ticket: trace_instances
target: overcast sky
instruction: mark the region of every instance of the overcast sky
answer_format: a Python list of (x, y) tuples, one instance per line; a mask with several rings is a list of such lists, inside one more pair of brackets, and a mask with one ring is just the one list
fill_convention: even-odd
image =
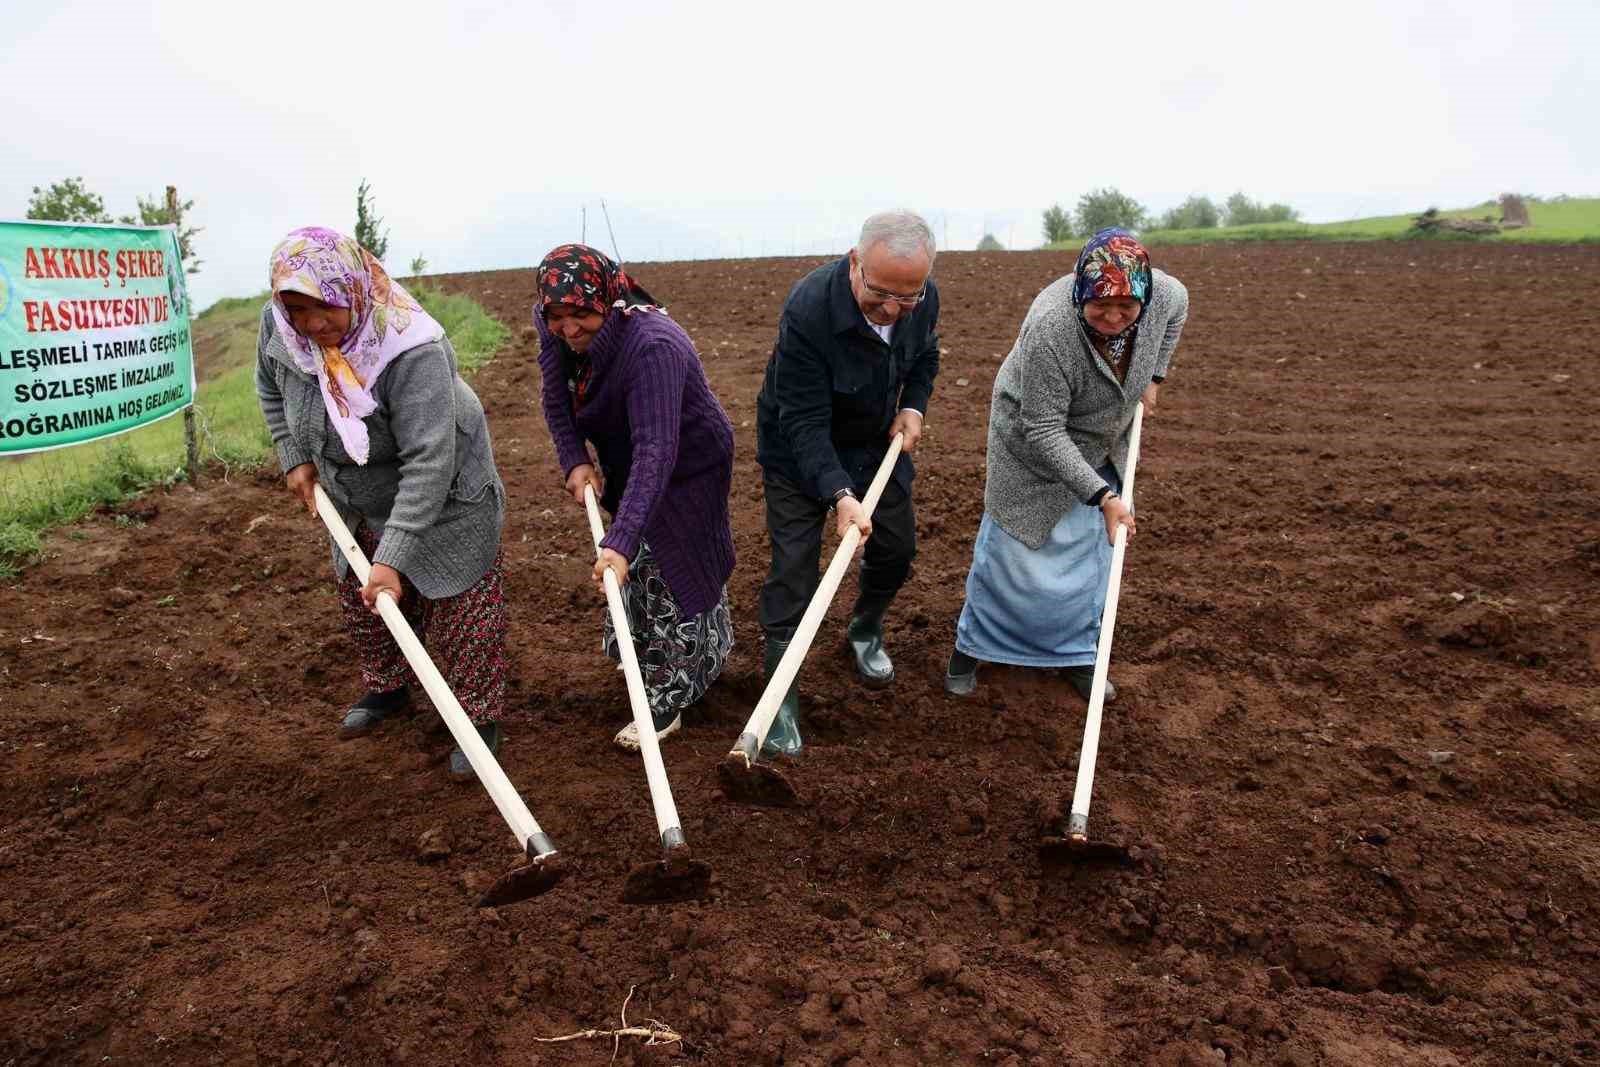
[(390, 233), (388, 265), (399, 274), (420, 253), (437, 272), (532, 264), (557, 242), (577, 239), (585, 203), (590, 242), (611, 249), (599, 204), (605, 198), (620, 251), (627, 260), (842, 251), (870, 210), (903, 205), (923, 211), (948, 247), (971, 249), (986, 228), (1012, 247), (1038, 244), (1040, 210), (1099, 186), (1116, 186), (1158, 212), (1195, 193), (1287, 201), (1313, 221), (1477, 203), (1503, 191), (1600, 195), (1600, 64), (1583, 54), (1600, 42), (1600, 5), (1588, 0), (1510, 4), (1367, 0), (1314, 4), (1165, 2), (1105, 6), (1072, 3), (666, 2), (271, 4), (0, 0), (7, 28), (0, 55), (8, 96), (0, 217), (22, 217), (31, 187), (80, 174), (116, 214), (170, 183), (194, 201), (203, 269), (192, 281), (196, 303), (264, 290), (266, 257), (276, 240), (298, 224), (353, 229), (355, 188), (366, 177)]

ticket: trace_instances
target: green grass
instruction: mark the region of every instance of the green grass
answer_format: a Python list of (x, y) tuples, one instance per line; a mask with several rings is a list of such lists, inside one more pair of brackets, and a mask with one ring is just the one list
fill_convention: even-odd
[[(113, 505), (152, 486), (172, 483), (183, 478), (184, 438), (181, 415), (116, 437), (65, 449), (0, 460), (0, 577), (9, 577), (39, 554), (41, 533), (75, 521), (99, 507)], [(220, 461), (229, 468), (254, 467), (268, 460), (272, 445), (257, 405), (254, 388), (255, 351), (260, 312), (265, 296), (219, 300), (193, 322), (197, 357), (207, 376), (198, 386), (195, 408), (203, 461)], [(470, 374), (485, 365), (506, 341), (509, 331), (470, 298), (419, 286), (412, 291), (451, 337), (463, 374)]]
[[(1229, 241), (1311, 240), (1351, 241), (1405, 238), (1419, 210), (1412, 213), (1319, 224), (1277, 223), (1203, 229), (1169, 230), (1148, 230), (1140, 233), (1141, 242), (1151, 246), (1196, 244)], [(1600, 242), (1600, 198), (1574, 198), (1569, 200), (1528, 202), (1532, 226), (1485, 236), (1457, 235), (1452, 239), (1483, 240), (1515, 243), (1579, 243)], [(1441, 212), (1447, 216), (1461, 218), (1499, 217), (1498, 205), (1491, 203)], [(1081, 239), (1048, 246), (1068, 250), (1081, 247)]]

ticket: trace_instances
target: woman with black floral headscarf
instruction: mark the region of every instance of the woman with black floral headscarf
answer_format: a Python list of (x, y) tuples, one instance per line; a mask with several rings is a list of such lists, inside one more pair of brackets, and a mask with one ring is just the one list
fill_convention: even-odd
[[(1086, 244), (1072, 273), (1051, 284), (1037, 296), (994, 383), (988, 439), (985, 505), (944, 687), (957, 696), (974, 692), (979, 661), (1060, 669), (1086, 700), (1091, 686), (1113, 542), (1119, 525), (1134, 533), (1134, 515), (1118, 496), (1128, 451), (1127, 435), (1140, 399), (1153, 411), (1188, 313), (1187, 289), (1176, 279), (1151, 267), (1147, 251), (1124, 229), (1097, 232)], [(1105, 699), (1115, 696), (1108, 679)]]
[[(683, 709), (698, 700), (720, 673), (733, 642), (726, 583), (735, 563), (729, 511), (733, 450), (732, 424), (708, 384), (700, 359), (686, 333), (615, 263), (594, 248), (572, 244), (557, 247), (540, 263), (534, 320), (542, 341), (543, 408), (568, 490), (580, 504), (589, 485), (613, 517), (592, 575), (601, 589), (604, 570), (610, 567), (620, 581), (658, 739), (678, 730)], [(637, 729), (631, 721), (614, 739), (623, 748), (638, 749)], [(608, 656), (621, 659), (608, 614), (602, 641)]]

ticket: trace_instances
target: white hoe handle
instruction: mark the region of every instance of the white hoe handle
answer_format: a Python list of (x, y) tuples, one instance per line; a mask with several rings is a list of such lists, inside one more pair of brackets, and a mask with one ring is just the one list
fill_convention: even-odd
[[(1119, 525), (1116, 531), (1104, 610), (1100, 625), (1096, 662), (1068, 828), (1069, 838), (1087, 840), (1087, 823), (1097, 756), (1099, 736), (1120, 587), (1121, 574), (1127, 545), (1127, 528)], [(1132, 511), (1135, 471), (1140, 444), (1144, 406), (1141, 401), (1137, 406), (1131, 428), (1127, 467), (1120, 495), (1127, 507)]]
[[(799, 624), (731, 754), (744, 756), (747, 763), (754, 762), (776, 716), (777, 711), (795, 678), (848, 567), (860, 539), (860, 529), (852, 524), (842, 538), (828, 567)], [(869, 521), (903, 448), (903, 434), (896, 433), (861, 505)]]
[[(603, 575), (605, 591), (619, 650), (655, 815), (664, 849), (669, 849), (685, 843), (678, 814), (673, 799), (632, 639), (628, 618), (615, 572), (607, 566)], [(585, 485), (585, 504), (590, 528), (598, 558), (605, 532), (591, 485)]]
[[(552, 855), (556, 850), (494, 758), (389, 593), (380, 593), (377, 603), (380, 614), (420, 682), (499, 811), (530, 859)], [(321, 485), (314, 486), (316, 510), (363, 586), (369, 581), (369, 562)]]

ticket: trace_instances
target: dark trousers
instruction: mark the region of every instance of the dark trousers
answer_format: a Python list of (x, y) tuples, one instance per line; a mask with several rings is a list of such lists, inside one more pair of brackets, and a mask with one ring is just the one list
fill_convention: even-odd
[[(769, 638), (789, 641), (820, 582), (819, 567), (824, 528), (832, 521), (831, 510), (809, 493), (782, 476), (763, 471), (767, 526), (771, 548), (771, 565), (760, 597), (760, 620)], [(915, 553), (915, 519), (911, 495), (891, 479), (871, 516), (873, 531), (866, 544), (859, 572), (859, 593), (852, 614), (882, 615), (908, 576)]]

